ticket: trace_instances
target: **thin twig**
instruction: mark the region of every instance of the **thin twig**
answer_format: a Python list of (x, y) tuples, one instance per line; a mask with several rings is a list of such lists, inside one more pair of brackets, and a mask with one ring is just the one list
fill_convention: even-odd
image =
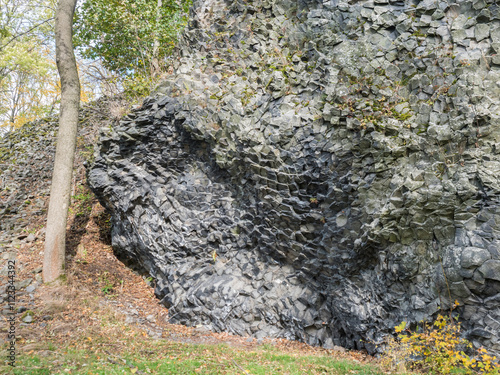
[(484, 51), (481, 51), (482, 55), (482, 57), (488, 70), (491, 70), (491, 68), (488, 62), (484, 53)]
[(86, 106), (83, 106), (84, 109), (93, 111), (94, 112), (98, 113), (104, 116), (108, 116), (109, 114), (102, 111), (98, 109), (94, 108), (90, 106), (84, 105)]
[(16, 35), (10, 39), (7, 43), (1, 46), (0, 45), (0, 49), (2, 49), (21, 36), (27, 34), (40, 26), (54, 19), (54, 17), (52, 17), (34, 26), (28, 30), (20, 34)]
[(452, 318), (452, 313), (453, 307), (452, 309), (453, 304), (451, 296), (451, 293), (447, 277), (446, 276), (442, 260), (440, 260), (441, 268), (443, 273), (444, 279), (446, 284), (449, 297), (450, 305), (450, 322)]
[(235, 360), (233, 359), (232, 358), (232, 362), (244, 373), (248, 375), (250, 375), (247, 371), (237, 364)]

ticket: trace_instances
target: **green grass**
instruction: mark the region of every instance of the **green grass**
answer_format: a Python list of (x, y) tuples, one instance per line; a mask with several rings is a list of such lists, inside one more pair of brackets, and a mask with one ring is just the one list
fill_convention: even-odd
[(384, 374), (381, 370), (371, 366), (359, 364), (353, 361), (337, 359), (328, 354), (313, 355), (282, 351), (278, 348), (263, 346), (250, 350), (234, 348), (226, 345), (205, 345), (181, 344), (161, 340), (144, 342), (136, 347), (132, 346), (122, 351), (96, 344), (93, 348), (82, 349), (60, 348), (43, 356), (37, 353), (27, 354), (18, 352), (15, 369), (2, 363), (0, 367), (0, 374), (11, 374), (113, 374), (147, 373), (155, 374), (246, 374), (260, 375), (275, 374), (367, 374)]

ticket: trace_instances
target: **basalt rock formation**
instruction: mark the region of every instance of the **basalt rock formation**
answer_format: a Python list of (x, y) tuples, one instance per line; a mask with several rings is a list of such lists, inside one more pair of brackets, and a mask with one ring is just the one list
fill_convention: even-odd
[(118, 256), (150, 274), (156, 281), (156, 293), (169, 311), (170, 321), (239, 334), (300, 339), (311, 344), (376, 350), (376, 346), (399, 322), (429, 320), (456, 300), (461, 304), (455, 311), (463, 320), (467, 336), (474, 343), (500, 352), (500, 54), (500, 9), (495, 0), (427, 0), (423, 1), (365, 0), (292, 1), (288, 0), (195, 1), (189, 26), (183, 35), (172, 70), (152, 97), (112, 128), (103, 130), (95, 161), (89, 172), (90, 184), (112, 216), (112, 241)]

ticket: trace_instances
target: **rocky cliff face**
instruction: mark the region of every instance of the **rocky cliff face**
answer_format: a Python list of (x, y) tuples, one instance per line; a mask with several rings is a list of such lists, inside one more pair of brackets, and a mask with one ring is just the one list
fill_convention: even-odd
[(121, 257), (155, 277), (157, 294), (169, 311), (171, 321), (245, 335), (286, 337), (329, 347), (337, 345), (375, 350), (375, 345), (400, 322), (430, 319), (457, 299), (460, 303), (459, 312), (472, 342), (500, 352), (500, 54), (500, 9), (494, 0), (362, 1), (208, 0), (196, 2), (172, 72), (155, 94), (113, 128), (103, 131), (99, 150), (89, 176), (93, 188), (113, 216), (113, 246)]

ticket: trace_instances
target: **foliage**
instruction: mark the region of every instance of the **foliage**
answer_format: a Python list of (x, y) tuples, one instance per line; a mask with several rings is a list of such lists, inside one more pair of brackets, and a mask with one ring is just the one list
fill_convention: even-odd
[(115, 285), (115, 281), (114, 283), (110, 278), (112, 276), (108, 273), (110, 272), (105, 271), (100, 277), (99, 280), (103, 286), (101, 290), (105, 295), (108, 294), (112, 293)]
[(54, 107), (58, 100), (60, 90), (57, 78), (57, 72), (51, 44), (55, 0), (7, 0), (0, 3), (0, 65), (0, 125), (13, 127), (17, 128), (27, 122), (48, 114), (53, 111)]
[(72, 201), (74, 202), (73, 206), (69, 208), (71, 213), (75, 213), (76, 217), (87, 217), (90, 215), (92, 208), (92, 200), (93, 196), (91, 192), (84, 188), (83, 191), (76, 195), (72, 196)]
[(157, 73), (161, 67), (161, 61), (171, 52), (180, 30), (186, 23), (186, 13), (191, 0), (86, 0), (77, 11), (75, 22), (75, 30), (74, 41), (84, 57), (92, 59), (100, 59), (106, 68), (123, 76), (134, 77), (148, 77)]
[[(124, 90), (132, 98), (146, 96), (157, 80), (153, 79), (161, 70), (165, 58), (171, 51), (179, 31), (186, 24), (186, 13), (191, 0), (87, 0), (78, 9), (74, 27), (76, 34), (74, 39), (84, 59), (77, 55), (81, 87), (81, 101), (88, 102), (97, 94), (115, 94)], [(18, 128), (27, 122), (53, 114), (58, 108), (61, 90), (55, 60), (53, 28), (57, 0), (2, 0), (0, 4), (0, 127), (7, 129)], [(0, 128), (0, 134), (6, 132)]]
[(465, 352), (473, 352), (472, 344), (460, 335), (460, 324), (457, 318), (451, 318), (443, 315), (439, 315), (432, 325), (425, 323), (413, 331), (406, 327), (406, 321), (395, 327), (395, 332), (398, 333), (397, 339), (392, 338), (388, 340), (383, 360), (384, 364), (394, 369), (403, 370), (408, 366), (412, 369), (418, 370), (424, 373), (437, 374), (463, 373), (496, 375), (500, 374), (500, 369), (496, 358), (488, 354), (486, 350), (481, 348), (472, 357)]
[(156, 80), (152, 77), (148, 76), (139, 76), (135, 77), (128, 77), (123, 80), (123, 90), (127, 98), (133, 101), (137, 99), (143, 98), (149, 94), (151, 89), (155, 84)]

